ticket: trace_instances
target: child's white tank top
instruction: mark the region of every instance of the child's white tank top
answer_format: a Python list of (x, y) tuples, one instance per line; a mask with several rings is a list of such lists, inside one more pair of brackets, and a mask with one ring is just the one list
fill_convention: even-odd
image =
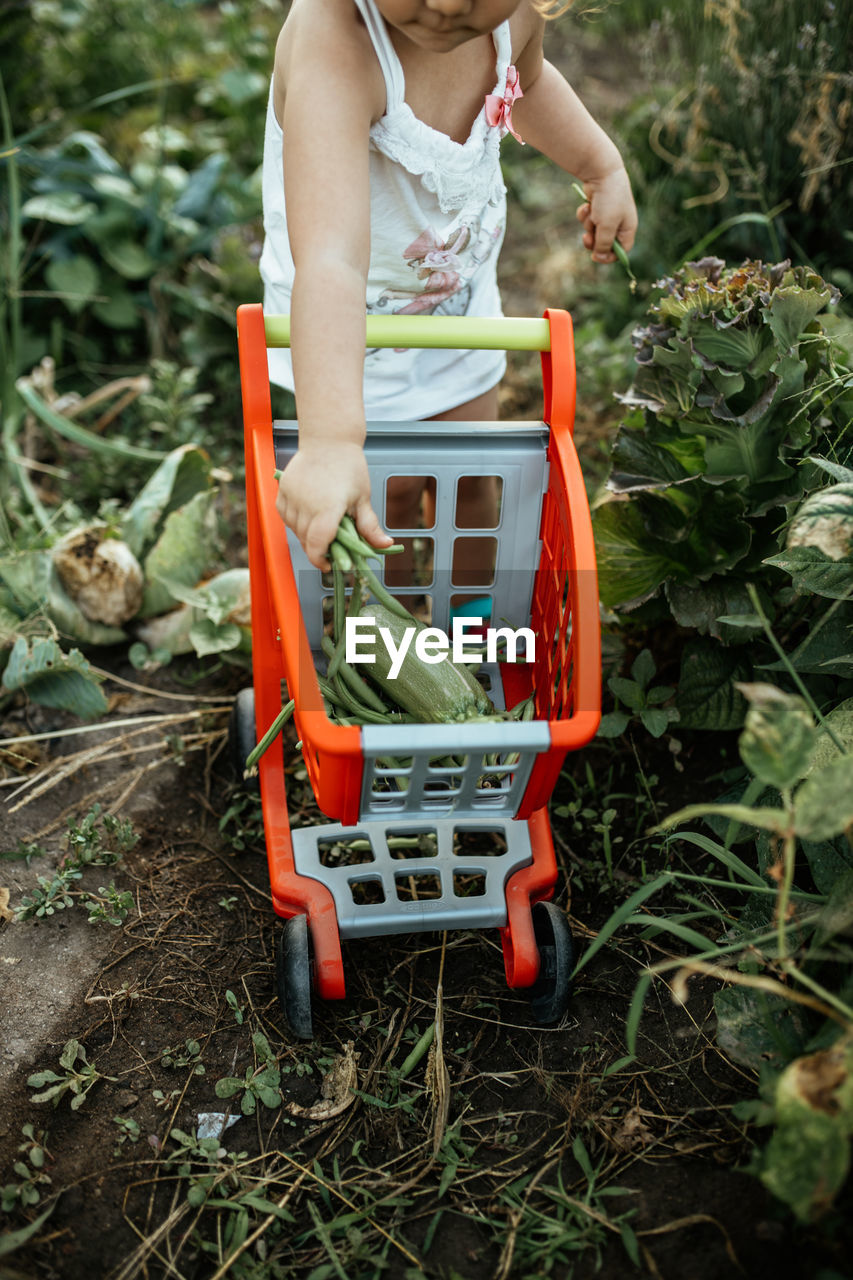
[[(366, 295), (366, 312), (377, 314), (414, 313), (501, 315), (496, 269), (505, 228), (506, 198), (498, 154), (505, 125), (489, 126), (484, 104), (464, 144), (423, 124), (406, 104), (403, 70), (374, 0), (354, 0), (364, 19), (386, 82), (386, 112), (371, 129), (369, 146), (371, 249)], [(480, 351), (379, 349), (366, 351), (364, 389), (367, 420), (418, 420), (449, 410), (492, 388), (506, 369), (504, 352)], [(271, 85), (265, 133), (263, 184), (265, 241), (260, 262), (266, 314), (288, 314), (294, 271), (287, 230), (283, 178), (282, 131), (275, 115)], [(495, 95), (504, 98), (511, 59), (509, 24), (505, 22), (494, 31), (496, 59)], [(276, 350), (268, 353), (272, 383), (294, 389), (290, 351)]]

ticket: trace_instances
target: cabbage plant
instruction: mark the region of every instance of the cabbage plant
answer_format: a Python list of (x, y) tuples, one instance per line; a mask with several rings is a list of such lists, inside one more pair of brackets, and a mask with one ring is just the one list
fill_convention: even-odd
[[(633, 332), (637, 372), (631, 389), (620, 398), (629, 411), (613, 446), (608, 498), (595, 509), (594, 522), (602, 598), (607, 607), (630, 611), (655, 600), (654, 608), (704, 639), (688, 641), (683, 657), (679, 704), (683, 725), (733, 728), (742, 721), (743, 703), (734, 690), (734, 681), (751, 676), (751, 661), (742, 648), (763, 626), (747, 589), (756, 585), (768, 616), (790, 578), (768, 560), (785, 547), (785, 527), (805, 496), (827, 478), (810, 457), (821, 452), (846, 461), (853, 437), (853, 378), (832, 340), (826, 320), (838, 300), (838, 291), (810, 268), (750, 261), (730, 269), (718, 258), (704, 258), (660, 282), (647, 322)], [(690, 687), (695, 678), (706, 679), (708, 687)]]

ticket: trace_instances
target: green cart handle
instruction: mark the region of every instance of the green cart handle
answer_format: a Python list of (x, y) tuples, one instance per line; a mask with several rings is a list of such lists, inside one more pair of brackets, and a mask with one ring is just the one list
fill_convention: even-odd
[[(551, 350), (550, 326), (547, 319), (508, 317), (488, 317), (416, 315), (368, 315), (366, 319), (366, 348), (428, 348), (509, 350), (546, 352)], [(267, 346), (276, 347), (290, 347), (290, 317), (286, 315), (269, 315), (264, 318)]]

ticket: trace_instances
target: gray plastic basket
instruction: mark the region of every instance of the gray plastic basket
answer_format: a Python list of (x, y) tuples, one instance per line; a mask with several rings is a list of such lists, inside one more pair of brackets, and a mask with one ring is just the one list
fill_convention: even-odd
[[(433, 580), (391, 589), (398, 597), (429, 598), (432, 623), (447, 630), (454, 596), (489, 597), (492, 625), (518, 629), (529, 624), (532, 594), (541, 548), (539, 537), (542, 503), (548, 480), (548, 428), (541, 423), (430, 422), (426, 423), (370, 422), (365, 447), (376, 511), (384, 526), (386, 481), (393, 476), (431, 477), (435, 487), (435, 521), (431, 529), (392, 529), (393, 536), (433, 539)], [(548, 750), (551, 738), (547, 722), (366, 726), (361, 727), (364, 766), (359, 819), (394, 819), (398, 815), (452, 816), (456, 818), (513, 817), (517, 811), (537, 753)], [(320, 644), (324, 626), (324, 601), (331, 599), (331, 586), (308, 560), (294, 535), (287, 531), (303, 619), (318, 668), (323, 669)], [(498, 527), (482, 528), (461, 527), (456, 520), (456, 491), (461, 476), (497, 475), (502, 485)], [(478, 585), (453, 582), (454, 545), (458, 539), (487, 539), (494, 554), (494, 577)], [(297, 448), (297, 423), (288, 421), (274, 422), (276, 465), (283, 468)], [(480, 674), (497, 709), (503, 709), (503, 691), (497, 665), (485, 665)]]

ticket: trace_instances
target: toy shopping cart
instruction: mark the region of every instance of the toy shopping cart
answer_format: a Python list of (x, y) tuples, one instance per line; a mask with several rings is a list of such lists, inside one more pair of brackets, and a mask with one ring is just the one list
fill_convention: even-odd
[[(575, 371), (571, 318), (564, 311), (547, 311), (543, 319), (395, 316), (366, 318), (366, 346), (524, 349), (542, 352), (544, 421), (492, 424), (439, 421), (370, 423), (365, 447), (376, 511), (384, 526), (387, 481), (412, 476), (430, 487), (432, 527), (389, 530), (396, 540), (431, 549), (431, 567), (400, 584), (391, 557), (376, 571), (400, 600), (427, 604), (432, 625), (448, 629), (453, 615), (475, 606), (496, 625), (527, 626), (536, 638), (534, 662), (488, 661), (479, 674), (496, 709), (510, 708), (533, 693), (535, 713), (531, 720), (445, 724), (339, 725), (328, 719), (317, 679), (333, 584), (310, 563), (275, 511), (276, 478), (297, 447), (297, 423), (272, 420), (267, 348), (289, 345), (289, 318), (264, 316), (260, 305), (245, 305), (237, 313), (243, 402), (253, 641), (253, 687), (238, 694), (231, 717), (230, 748), (239, 765), (281, 710), (283, 682), (295, 704), (294, 718), (316, 804), (330, 822), (290, 829), (281, 736), (260, 758), (259, 779), (274, 910), (285, 920), (277, 945), (277, 983), (285, 1018), (297, 1037), (312, 1037), (311, 992), (328, 1001), (346, 995), (341, 940), (424, 931), (497, 927), (501, 937), (507, 985), (530, 993), (532, 1017), (543, 1024), (559, 1020), (566, 1007), (574, 958), (565, 914), (550, 901), (558, 873), (546, 808), (567, 752), (588, 743), (599, 724), (601, 682), (598, 590), (589, 506), (574, 443)], [(470, 527), (456, 501), (461, 481), (493, 475), (501, 495), (495, 527)], [(481, 551), (482, 580), (459, 568), (461, 546)]]

